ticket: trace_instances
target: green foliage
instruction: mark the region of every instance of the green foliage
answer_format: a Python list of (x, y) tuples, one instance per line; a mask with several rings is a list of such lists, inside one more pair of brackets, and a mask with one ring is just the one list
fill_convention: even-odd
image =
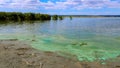
[(35, 20), (35, 14), (31, 13), (24, 13), (24, 19), (27, 20)]
[(42, 14), (36, 13), (38, 14), (32, 13), (27, 13), (13, 12), (0, 12), (0, 20), (4, 21), (2, 20), (8, 20), (9, 21), (10, 20), (17, 21), (30, 20), (50, 20), (51, 18), (51, 16), (46, 14)]
[(58, 15), (53, 15), (52, 18), (54, 20), (58, 20)]
[(62, 20), (63, 20), (63, 16), (59, 16), (59, 19)]
[(72, 16), (69, 16), (70, 20), (72, 20)]
[(4, 12), (0, 12), (0, 20), (5, 20), (6, 18), (6, 13)]
[(62, 20), (63, 20), (63, 16), (53, 15), (52, 18), (54, 20), (59, 20), (57, 19)]

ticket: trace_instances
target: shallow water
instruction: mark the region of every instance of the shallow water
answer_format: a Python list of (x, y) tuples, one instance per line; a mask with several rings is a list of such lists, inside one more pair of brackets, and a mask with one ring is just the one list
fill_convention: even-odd
[(1, 24), (0, 27), (0, 39), (7, 39), (16, 38), (20, 40), (24, 40), (30, 42), (33, 47), (42, 50), (47, 51), (51, 51), (59, 53), (61, 55), (68, 57), (74, 57), (80, 60), (81, 61), (86, 60), (90, 61), (97, 60), (105, 60), (110, 58), (114, 58), (120, 55), (120, 18), (108, 17), (110, 18), (83, 18), (75, 17), (71, 20), (68, 18), (63, 19), (65, 20), (52, 21), (54, 20), (48, 21), (32, 21), (34, 22), (33, 24), (28, 22), (27, 21), (24, 25), (23, 23), (25, 22), (15, 22), (15, 24), (10, 23), (6, 24)]

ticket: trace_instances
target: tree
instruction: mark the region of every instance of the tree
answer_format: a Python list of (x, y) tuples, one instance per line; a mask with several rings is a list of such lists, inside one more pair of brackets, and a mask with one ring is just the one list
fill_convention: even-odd
[(53, 15), (52, 18), (54, 20), (58, 20), (58, 15)]
[(51, 18), (51, 16), (47, 14), (43, 14), (37, 13), (38, 14), (32, 13), (27, 13), (13, 12), (0, 12), (0, 20), (4, 21), (2, 20), (6, 20), (10, 21), (8, 20), (18, 21), (31, 20), (50, 20)]
[(62, 20), (63, 20), (63, 16), (59, 16), (59, 19)]

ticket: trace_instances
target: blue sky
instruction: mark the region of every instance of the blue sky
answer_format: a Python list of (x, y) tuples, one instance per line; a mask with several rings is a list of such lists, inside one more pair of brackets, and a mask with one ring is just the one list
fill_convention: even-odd
[(64, 15), (120, 15), (120, 0), (0, 0), (0, 11), (13, 12), (30, 12), (41, 13), (45, 13), (53, 15), (53, 14)]

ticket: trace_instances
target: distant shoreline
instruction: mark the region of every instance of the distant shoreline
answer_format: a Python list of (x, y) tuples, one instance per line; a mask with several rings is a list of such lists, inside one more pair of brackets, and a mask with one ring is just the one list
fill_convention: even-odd
[(68, 16), (77, 17), (120, 17), (120, 15), (60, 15), (58, 16), (70, 17)]

